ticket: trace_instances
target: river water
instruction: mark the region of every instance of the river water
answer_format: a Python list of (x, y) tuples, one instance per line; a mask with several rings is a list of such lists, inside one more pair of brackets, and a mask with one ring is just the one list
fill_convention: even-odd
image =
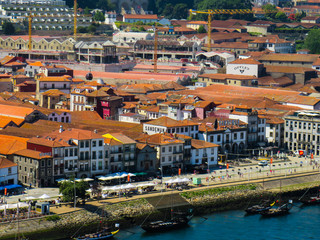
[(145, 233), (141, 228), (136, 227), (120, 231), (114, 239), (119, 240), (129, 239), (133, 240), (214, 240), (268, 240), (272, 239), (281, 240), (293, 240), (320, 239), (320, 205), (314, 206), (303, 206), (299, 204), (295, 204), (288, 215), (270, 218), (265, 218), (259, 215), (252, 215), (246, 216), (244, 211), (239, 210), (220, 212), (202, 216), (209, 219), (206, 220), (201, 217), (194, 217), (191, 221), (188, 227), (182, 229), (161, 233)]

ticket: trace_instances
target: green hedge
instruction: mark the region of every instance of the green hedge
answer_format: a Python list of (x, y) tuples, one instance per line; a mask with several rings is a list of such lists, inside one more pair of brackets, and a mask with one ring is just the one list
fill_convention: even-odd
[(252, 190), (256, 190), (257, 186), (253, 184), (249, 184), (245, 185), (240, 185), (227, 187), (215, 188), (197, 191), (187, 192), (181, 193), (181, 196), (187, 199), (190, 199), (196, 197), (202, 197), (208, 195), (213, 195), (220, 194), (233, 191)]

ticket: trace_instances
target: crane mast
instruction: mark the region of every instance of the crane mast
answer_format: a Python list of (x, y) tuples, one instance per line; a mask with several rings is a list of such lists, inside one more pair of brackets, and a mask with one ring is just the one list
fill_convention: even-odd
[(77, 38), (77, 0), (74, 0), (74, 39), (76, 42)]

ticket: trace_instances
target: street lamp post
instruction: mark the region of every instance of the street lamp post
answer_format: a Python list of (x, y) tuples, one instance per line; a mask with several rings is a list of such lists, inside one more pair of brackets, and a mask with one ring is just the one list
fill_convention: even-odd
[(160, 170), (161, 176), (161, 192), (163, 189), (163, 170), (161, 166), (160, 168), (157, 168)]
[(208, 164), (207, 165), (207, 173), (210, 174), (210, 166), (209, 161), (204, 163)]
[(76, 181), (75, 180), (76, 180), (74, 176), (74, 181), (73, 180), (74, 184), (74, 208), (76, 208)]

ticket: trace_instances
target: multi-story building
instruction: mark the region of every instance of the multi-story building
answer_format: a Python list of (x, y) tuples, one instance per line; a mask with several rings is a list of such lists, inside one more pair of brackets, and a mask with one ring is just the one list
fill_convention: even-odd
[(75, 44), (75, 50), (76, 56), (77, 54), (76, 60), (80, 62), (93, 63), (99, 64), (112, 63), (117, 63), (118, 61), (118, 57), (116, 53), (116, 45), (110, 41), (106, 41), (102, 42), (94, 41), (88, 42), (80, 41)]
[(169, 172), (173, 168), (179, 168), (183, 169), (184, 165), (183, 157), (184, 149), (184, 141), (171, 137), (166, 134), (161, 133), (157, 133), (150, 136), (147, 136), (137, 139), (137, 142), (147, 144), (153, 147), (157, 150), (157, 168), (161, 168), (165, 172)]
[(198, 136), (199, 127), (198, 124), (187, 120), (182, 121), (178, 121), (170, 118), (168, 117), (163, 117), (150, 121), (143, 124), (143, 131), (148, 134), (150, 135), (158, 133), (164, 133), (175, 134), (175, 133), (189, 136), (193, 138), (197, 138)]
[(128, 172), (132, 172), (136, 171), (136, 142), (123, 134), (119, 133), (112, 133), (103, 135), (105, 144), (105, 155), (106, 159), (105, 160), (108, 167), (108, 172), (115, 172), (119, 171), (124, 170)]
[(237, 119), (248, 124), (247, 127), (248, 127), (247, 136), (247, 142), (249, 147), (255, 147), (259, 144), (265, 144), (265, 136), (266, 120), (263, 118), (259, 119), (258, 112), (253, 110), (250, 108), (243, 106), (237, 106), (231, 113), (230, 111), (229, 118), (232, 119)]
[[(2, 1), (0, 7), (0, 12), (2, 16), (8, 17), (14, 22), (22, 22), (27, 19), (30, 13), (32, 14), (32, 28), (36, 30), (61, 30), (65, 31), (68, 30), (72, 30), (74, 25), (74, 11), (65, 4), (65, 1), (27, 1), (22, 3), (22, 1)], [(77, 26), (81, 26), (85, 27), (90, 25), (92, 21), (92, 17), (88, 16), (82, 15), (78, 13)]]
[(306, 150), (308, 154), (312, 153), (316, 156), (320, 156), (320, 113), (316, 111), (308, 111), (298, 111), (284, 118), (285, 123), (284, 128), (284, 143), (288, 150), (292, 151), (301, 150)]
[(53, 157), (54, 166), (53, 170), (54, 174), (54, 178), (69, 176), (74, 175), (78, 177), (86, 177), (101, 174), (105, 171), (104, 163), (104, 150), (103, 137), (95, 132), (86, 130), (76, 129), (63, 129), (61, 126), (59, 130), (45, 136), (37, 138), (31, 138), (27, 143), (27, 149), (38, 151), (45, 153)]
[(219, 144), (219, 154), (230, 154), (229, 156), (233, 156), (232, 154), (238, 154), (243, 153), (247, 147), (247, 124), (244, 123), (238, 120), (229, 119), (223, 118), (211, 118), (211, 117), (204, 120), (204, 122), (200, 125), (199, 130), (199, 139), (210, 143)]
[(75, 60), (76, 55), (74, 49), (75, 41), (73, 38), (59, 37), (52, 37), (32, 36), (32, 51), (29, 50), (29, 38), (26, 34), (22, 36), (0, 36), (0, 47), (3, 49), (8, 50), (11, 55), (28, 59), (35, 59), (37, 60), (42, 59), (43, 61), (58, 60)]
[(82, 85), (76, 86), (72, 91), (70, 95), (70, 110), (73, 111), (88, 111), (86, 110), (96, 111), (102, 118), (107, 119), (118, 119), (119, 109), (123, 106), (122, 101), (123, 97), (116, 96), (113, 89), (102, 86), (105, 86), (103, 82), (90, 82)]
[[(157, 51), (158, 57), (174, 59), (189, 58), (195, 59), (195, 56), (197, 52), (201, 51), (201, 43), (189, 41), (180, 41), (166, 40), (168, 41), (163, 40), (159, 40), (157, 46)], [(154, 47), (155, 45), (153, 40), (138, 40), (134, 45), (133, 53), (135, 57), (139, 57), (145, 59), (154, 59)]]
[(56, 89), (66, 94), (70, 94), (70, 87), (72, 80), (73, 79), (69, 76), (55, 77), (46, 77), (40, 76), (36, 78), (36, 97), (37, 99), (41, 99), (41, 93), (43, 93), (49, 90)]
[(266, 135), (265, 133), (266, 140), (268, 144), (269, 145), (281, 147), (283, 146), (283, 139), (284, 125), (284, 121), (282, 118), (274, 117), (267, 117), (266, 122)]
[(54, 173), (53, 168), (54, 166), (53, 161), (53, 157), (51, 153), (42, 153), (41, 151), (37, 151), (28, 149), (24, 149), (18, 151), (14, 153), (14, 162), (18, 165), (19, 177), (19, 181), (27, 186), (31, 185), (37, 187), (47, 187), (55, 185), (54, 178)]
[(232, 74), (222, 74), (218, 73), (216, 74), (203, 74), (199, 76), (198, 81), (200, 82), (204, 82), (208, 85), (207, 86), (215, 84), (231, 85), (242, 86), (257, 86), (258, 82), (258, 78), (255, 76), (242, 75)]
[(191, 152), (191, 165), (207, 165), (208, 169), (212, 166), (213, 166), (217, 165), (218, 161), (218, 149), (219, 145), (201, 140), (192, 139), (191, 142), (191, 147), (192, 145)]
[(136, 144), (137, 150), (137, 164), (136, 168), (137, 172), (143, 171), (147, 171), (156, 172), (157, 170), (157, 153), (156, 149), (147, 144), (143, 143), (138, 143)]
[(123, 22), (131, 23), (140, 22), (147, 23), (158, 22), (158, 16), (154, 14), (124, 14), (123, 17)]
[(18, 184), (18, 165), (4, 157), (1, 157), (0, 160), (0, 184), (3, 185)]

